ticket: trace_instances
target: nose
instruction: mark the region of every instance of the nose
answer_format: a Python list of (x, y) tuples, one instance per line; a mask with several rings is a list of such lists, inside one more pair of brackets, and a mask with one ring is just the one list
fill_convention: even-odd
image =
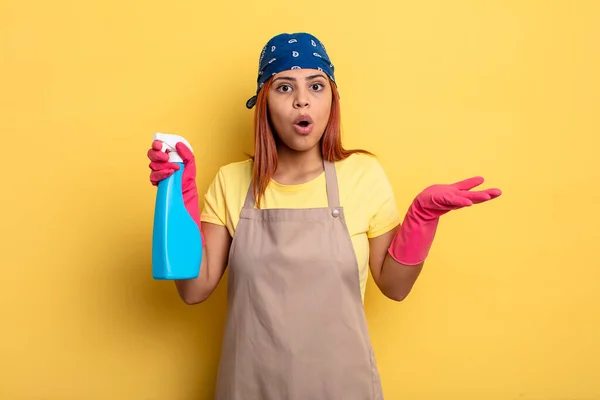
[(296, 95), (296, 96), (294, 100), (294, 107), (297, 108), (304, 108), (309, 106), (310, 104), (308, 96), (308, 94), (305, 89), (299, 89), (295, 91)]

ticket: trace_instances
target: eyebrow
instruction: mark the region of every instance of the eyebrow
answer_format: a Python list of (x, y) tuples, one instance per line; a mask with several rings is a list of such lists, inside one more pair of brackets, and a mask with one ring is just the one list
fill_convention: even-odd
[[(273, 82), (280, 79), (294, 82), (298, 80), (294, 77), (282, 76), (274, 79)], [(317, 78), (321, 78), (326, 79), (326, 77), (324, 75), (320, 74), (314, 74), (316, 75), (311, 75), (306, 77), (305, 80), (311, 80)]]

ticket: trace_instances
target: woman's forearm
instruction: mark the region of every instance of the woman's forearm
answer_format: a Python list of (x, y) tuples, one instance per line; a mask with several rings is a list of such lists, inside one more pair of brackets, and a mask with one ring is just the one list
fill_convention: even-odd
[(423, 262), (417, 265), (405, 265), (398, 262), (388, 254), (387, 254), (381, 268), (378, 285), (383, 294), (390, 299), (397, 301), (402, 301), (408, 296), (421, 272), (424, 263)]
[(369, 261), (372, 275), (376, 284), (384, 295), (389, 298), (396, 301), (402, 301), (409, 294), (423, 267), (423, 261), (414, 265), (405, 265), (395, 260), (389, 252), (390, 245), (402, 227), (397, 227), (384, 234), (370, 239), (370, 259)]
[(180, 298), (187, 304), (191, 305), (200, 303), (204, 301), (212, 294), (219, 282), (226, 268), (231, 240), (229, 233), (225, 227), (218, 225), (202, 222), (202, 229), (206, 242), (204, 247), (199, 276), (195, 279), (179, 280), (174, 281)]

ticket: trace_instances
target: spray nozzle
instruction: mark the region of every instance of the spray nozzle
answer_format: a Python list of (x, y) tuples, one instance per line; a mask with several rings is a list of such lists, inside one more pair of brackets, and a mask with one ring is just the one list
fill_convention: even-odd
[(154, 140), (158, 140), (162, 142), (162, 152), (169, 150), (169, 162), (183, 162), (176, 150), (176, 143), (183, 142), (193, 153), (193, 149), (186, 139), (181, 136), (172, 134), (162, 133), (156, 133), (152, 136)]

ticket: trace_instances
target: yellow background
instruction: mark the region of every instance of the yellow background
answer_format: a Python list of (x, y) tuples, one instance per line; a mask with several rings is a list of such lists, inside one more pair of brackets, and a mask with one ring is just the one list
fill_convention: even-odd
[(306, 3), (275, 1), (12, 1), (0, 4), (1, 183), (0, 394), (1, 400), (204, 400), (211, 399), (225, 314), (225, 284), (204, 305), (184, 306), (171, 283), (151, 279), (151, 234), (155, 189), (149, 184), (146, 154), (153, 131), (180, 133), (192, 141), (199, 161), (198, 186), (204, 191), (220, 165), (242, 159), (251, 149), (252, 114), (243, 105), (254, 90), (259, 51), (269, 37), (283, 31), (307, 30), (323, 39), (336, 65), (341, 92), (345, 144), (375, 151), (388, 172), (403, 211), (419, 190), (433, 183), (448, 183), (478, 174), (505, 193), (499, 200), (444, 216), (430, 258), (411, 296), (403, 303), (388, 301), (369, 283), (366, 309), (387, 400), (517, 400), (600, 399), (600, 258), (596, 247), (600, 220), (600, 139), (600, 7), (597, 1), (370, 1), (352, 6), (346, 0)]

